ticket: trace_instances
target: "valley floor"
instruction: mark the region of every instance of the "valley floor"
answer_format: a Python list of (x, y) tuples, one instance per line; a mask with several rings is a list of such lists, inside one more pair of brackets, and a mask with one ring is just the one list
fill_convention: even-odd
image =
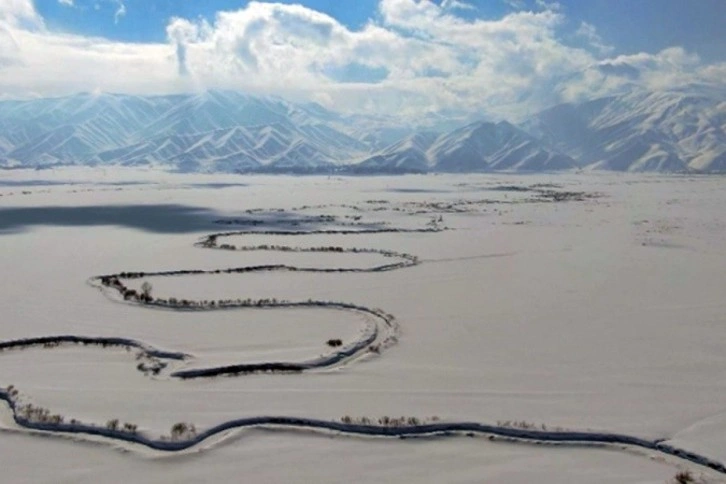
[[(665, 442), (726, 463), (726, 304), (723, 297), (726, 286), (726, 179), (719, 177), (606, 174), (323, 177), (173, 175), (150, 170), (80, 169), (0, 172), (1, 341), (53, 335), (118, 336), (191, 356), (185, 367), (307, 360), (331, 353), (329, 339), (352, 345), (376, 324), (369, 314), (323, 308), (250, 308), (208, 311), (180, 311), (130, 304), (91, 283), (94, 276), (142, 271), (205, 270), (271, 265), (327, 269), (148, 277), (129, 281), (140, 292), (143, 281), (151, 284), (153, 297), (196, 300), (253, 299), (337, 301), (380, 310), (395, 316), (397, 343), (361, 353), (333, 368), (299, 374), (263, 373), (181, 381), (166, 370), (155, 376), (138, 371), (134, 353), (121, 349), (64, 346), (0, 352), (0, 387), (17, 386), (21, 400), (80, 421), (103, 425), (112, 419), (138, 424), (139, 431), (158, 438), (178, 422), (191, 422), (201, 430), (235, 418), (271, 415), (325, 419), (397, 416), (489, 423), (522, 422), (540, 427), (622, 433)], [(182, 454), (166, 454), (108, 441), (27, 432), (17, 426), (4, 403), (0, 409), (0, 465), (13, 482), (184, 481), (248, 479), (257, 482), (483, 482), (667, 482), (681, 467), (716, 483), (724, 476), (674, 457), (630, 448), (560, 446), (463, 437), (396, 440), (262, 428), (228, 432)], [(217, 241), (256, 250), (213, 250), (193, 246), (211, 233), (244, 232)], [(366, 270), (399, 261), (379, 251), (415, 256), (415, 264), (379, 272)], [(339, 246), (345, 251), (315, 252), (278, 250), (281, 245), (303, 249)]]

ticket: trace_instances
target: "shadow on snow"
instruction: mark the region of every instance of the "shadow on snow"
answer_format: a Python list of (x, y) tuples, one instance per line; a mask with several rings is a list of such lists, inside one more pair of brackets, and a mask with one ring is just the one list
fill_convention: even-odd
[[(132, 205), (64, 206), (48, 206), (0, 208), (0, 235), (19, 232), (38, 226), (80, 227), (113, 226), (125, 227), (155, 233), (185, 233), (218, 231), (224, 227), (239, 225), (251, 227), (256, 231), (284, 228), (294, 232), (316, 230), (328, 227), (331, 223), (318, 218), (286, 211), (272, 210), (262, 212), (235, 214), (232, 220), (229, 213), (222, 213), (208, 208), (175, 204), (136, 204)], [(361, 227), (374, 227), (378, 224), (361, 224)]]

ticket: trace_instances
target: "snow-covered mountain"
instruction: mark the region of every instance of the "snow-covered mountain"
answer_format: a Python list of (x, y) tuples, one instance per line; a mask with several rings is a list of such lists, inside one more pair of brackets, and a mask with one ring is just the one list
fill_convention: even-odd
[(355, 165), (355, 170), (359, 172), (399, 173), (414, 172), (426, 172), (432, 169), (433, 165), (428, 156), (427, 151), (437, 141), (438, 133), (423, 131), (406, 137), (379, 151), (359, 164)]
[(546, 171), (573, 168), (577, 164), (570, 157), (557, 152), (515, 126), (505, 121), (497, 123), (481, 122), (474, 123), (453, 131), (439, 138), (428, 151), (429, 157), (433, 162), (436, 171), (464, 172), (473, 171)]
[(621, 171), (687, 171), (720, 172), (726, 171), (726, 93), (712, 90), (702, 93), (695, 88), (682, 91), (658, 92), (637, 91), (618, 96), (604, 98), (578, 104), (564, 104), (545, 111), (526, 123), (525, 128), (548, 144), (577, 160), (580, 166)]
[(441, 135), (428, 132), (418, 133), (408, 137), (380, 151), (357, 166), (359, 171), (398, 172), (424, 172), (428, 171), (451, 172), (514, 171), (546, 171), (568, 169), (577, 166), (575, 161), (568, 156), (550, 149), (538, 140), (510, 123), (503, 121), (498, 123), (476, 122)]
[(310, 109), (271, 97), (251, 96), (234, 92), (210, 91), (201, 94), (145, 97), (107, 94), (96, 95), (86, 94), (66, 98), (25, 101), (0, 102), (0, 158), (4, 158), (7, 165), (34, 166), (53, 164), (83, 164), (164, 165), (184, 171), (243, 171), (263, 167), (312, 168), (338, 164), (367, 155), (370, 151), (369, 145), (337, 129), (333, 122), (337, 117), (320, 106)]
[(636, 91), (577, 104), (562, 104), (540, 113), (518, 126), (505, 122), (462, 122), (472, 116), (460, 113), (435, 113), (419, 118), (415, 124), (387, 116), (339, 114), (314, 103), (295, 104), (276, 97), (221, 91), (161, 96), (139, 96), (112, 94), (82, 94), (61, 98), (0, 102), (0, 167), (33, 167), (63, 164), (89, 164), (154, 165), (180, 171), (225, 172), (327, 172), (380, 173), (500, 171), (548, 171), (582, 167), (629, 171), (675, 171), (726, 172), (726, 91), (688, 86), (679, 91), (663, 92)]

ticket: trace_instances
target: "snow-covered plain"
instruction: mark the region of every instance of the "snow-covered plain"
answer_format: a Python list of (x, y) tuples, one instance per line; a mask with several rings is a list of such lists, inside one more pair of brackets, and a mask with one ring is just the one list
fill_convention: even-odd
[[(291, 236), (241, 235), (228, 238), (235, 245), (335, 246), (383, 249), (417, 256), (422, 264), (390, 272), (333, 273), (281, 272), (148, 278), (156, 297), (313, 299), (349, 302), (390, 312), (400, 324), (399, 344), (334, 370), (302, 374), (262, 374), (189, 381), (149, 377), (136, 370), (134, 355), (123, 350), (64, 347), (0, 352), (0, 386), (16, 385), (25, 400), (82, 421), (102, 424), (113, 418), (135, 423), (149, 435), (165, 434), (176, 421), (192, 422), (200, 429), (242, 416), (279, 415), (320, 418), (410, 416), (491, 423), (514, 420), (570, 429), (613, 431), (669, 442), (726, 462), (726, 343), (724, 178), (600, 174), (420, 176), (359, 178), (172, 175), (153, 171), (78, 168), (0, 173), (0, 270), (2, 278), (0, 340), (60, 334), (131, 337), (159, 348), (189, 353), (205, 364), (310, 358), (326, 352), (328, 338), (353, 339), (367, 326), (364, 315), (323, 309), (255, 309), (191, 312), (152, 309), (113, 300), (88, 283), (92, 276), (122, 272), (221, 268), (277, 263), (360, 268), (388, 262), (376, 254), (237, 252), (197, 248), (192, 245), (209, 233), (242, 230), (338, 230), (352, 221), (371, 227), (422, 227), (441, 215), (444, 232)], [(118, 453), (110, 446), (18, 433), (6, 406), (0, 414), (0, 466), (20, 481), (134, 480), (139, 481), (221, 481), (243, 476), (256, 482), (418, 481), (439, 482), (666, 482), (683, 462), (641, 451), (492, 442), (484, 438), (391, 440), (267, 430), (244, 430), (203, 445), (201, 455), (160, 455), (131, 447), (132, 453)], [(536, 189), (583, 192), (593, 197), (562, 201), (538, 197)], [(253, 227), (218, 224), (215, 220), (262, 220)], [(713, 472), (690, 466), (697, 473), (717, 481)], [(336, 215), (336, 222), (319, 222), (319, 215)], [(28, 456), (43, 456), (41, 466)]]

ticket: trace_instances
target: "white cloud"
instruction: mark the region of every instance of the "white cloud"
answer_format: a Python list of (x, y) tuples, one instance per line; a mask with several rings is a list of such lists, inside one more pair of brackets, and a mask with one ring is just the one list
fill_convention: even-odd
[(447, 9), (470, 10), (476, 10), (475, 6), (465, 2), (461, 0), (443, 0), (441, 4), (441, 8), (445, 10)]
[(199, 28), (194, 24), (186, 20), (179, 18), (172, 18), (167, 28), (167, 35), (169, 40), (176, 48), (176, 54), (179, 76), (185, 76), (189, 75), (189, 69), (187, 65), (187, 47), (189, 42), (198, 39), (199, 35)]
[(613, 46), (606, 44), (598, 33), (595, 26), (584, 21), (582, 21), (574, 34), (582, 38), (593, 48), (600, 53), (605, 54), (609, 54), (614, 50)]
[(42, 20), (35, 10), (31, 0), (2, 0), (0, 3), (0, 22), (15, 28), (36, 28), (43, 25)]
[(524, 0), (503, 0), (505, 4), (506, 4), (511, 8), (517, 10), (522, 10), (526, 8), (526, 4)]
[(53, 32), (47, 29), (29, 0), (3, 0), (0, 4), (0, 51), (3, 58), (0, 62), (0, 96), (25, 96), (66, 94), (81, 91), (92, 91), (97, 88), (108, 91), (161, 92), (179, 89), (174, 60), (167, 44), (128, 44), (101, 39)]
[[(221, 12), (210, 22), (172, 17), (166, 25), (167, 43), (125, 43), (58, 33), (47, 30), (29, 0), (1, 0), (0, 5), (0, 96), (39, 93), (46, 95), (96, 90), (142, 93), (163, 93), (215, 87), (279, 94), (296, 99), (315, 100), (340, 110), (414, 114), (430, 110), (452, 109), (475, 110), (512, 119), (558, 102), (605, 94), (635, 83), (657, 88), (700, 79), (716, 83), (725, 70), (723, 66), (703, 66), (698, 58), (677, 47), (654, 54), (645, 53), (607, 58), (608, 49), (593, 26), (582, 23), (576, 34), (584, 48), (571, 45), (561, 39), (567, 18), (557, 5), (543, 2), (540, 11), (516, 11), (497, 19), (466, 20), (456, 14), (455, 2), (449, 0), (439, 5), (429, 0), (380, 0), (379, 18), (354, 31), (326, 14), (298, 5), (252, 2), (240, 10)], [(352, 81), (342, 75), (353, 66), (358, 74)], [(117, 19), (126, 11), (123, 1), (118, 2)], [(377, 73), (365, 82), (360, 77), (368, 71)]]
[(600, 60), (582, 71), (575, 74), (568, 82), (561, 85), (559, 89), (564, 100), (571, 101), (608, 95), (631, 86), (640, 86), (655, 90), (678, 89), (691, 84), (709, 84), (723, 87), (723, 80), (726, 76), (726, 63), (703, 64), (698, 56), (679, 47), (671, 47), (654, 54), (641, 52), (636, 54), (618, 56)]
[(126, 15), (126, 7), (123, 1), (124, 0), (116, 0), (117, 6), (117, 8), (114, 14), (114, 23), (117, 24), (120, 19)]
[(545, 10), (560, 11), (562, 10), (562, 6), (559, 2), (553, 1), (547, 2), (549, 1), (541, 0), (535, 0), (536, 5), (541, 9)]
[(693, 82), (701, 76), (703, 71), (700, 58), (696, 55), (688, 52), (680, 47), (672, 47), (655, 54), (641, 53), (630, 55), (624, 55), (613, 58), (611, 62), (615, 65), (629, 65), (638, 71), (641, 82), (649, 87), (656, 89), (667, 88), (671, 86), (677, 86)]
[(74, 0), (58, 0), (58, 3), (64, 6), (70, 7), (74, 7)]

